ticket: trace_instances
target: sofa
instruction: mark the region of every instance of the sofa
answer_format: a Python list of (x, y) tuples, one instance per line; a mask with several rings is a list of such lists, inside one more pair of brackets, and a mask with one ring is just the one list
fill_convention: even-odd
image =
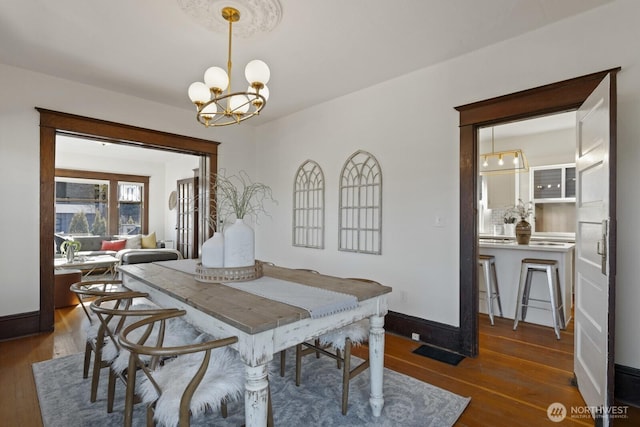
[(164, 244), (156, 240), (155, 232), (147, 235), (138, 234), (136, 235), (105, 235), (97, 236), (56, 234), (54, 236), (56, 256), (62, 256), (60, 245), (66, 240), (78, 241), (80, 245), (79, 251), (75, 253), (81, 257), (97, 256), (102, 255), (110, 255), (122, 260), (124, 255), (140, 253), (146, 255), (143, 257), (138, 257), (132, 256), (128, 259), (143, 259), (147, 262), (160, 261), (170, 259), (183, 259), (181, 254), (178, 250), (164, 248)]

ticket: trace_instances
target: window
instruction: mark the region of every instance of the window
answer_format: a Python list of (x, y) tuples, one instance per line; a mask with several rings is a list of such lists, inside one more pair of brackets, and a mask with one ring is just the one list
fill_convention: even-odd
[(57, 169), (55, 181), (55, 233), (94, 235), (128, 235), (147, 233), (148, 214), (145, 208), (148, 202), (148, 177), (143, 176), (123, 175), (94, 172)]
[(71, 178), (56, 179), (56, 218), (55, 233), (105, 235), (107, 230), (109, 181), (87, 180), (80, 180)]
[(118, 234), (124, 235), (135, 234), (141, 234), (142, 217), (143, 211), (142, 195), (144, 188), (143, 184), (133, 183), (118, 183)]
[(322, 170), (318, 164), (311, 160), (306, 160), (299, 168), (296, 174), (294, 185), (293, 224), (293, 245), (296, 246), (312, 248), (324, 248), (324, 176)]
[(373, 254), (381, 254), (382, 203), (382, 176), (380, 167), (374, 156), (364, 151), (357, 151), (346, 161), (341, 173), (339, 203), (339, 250)]

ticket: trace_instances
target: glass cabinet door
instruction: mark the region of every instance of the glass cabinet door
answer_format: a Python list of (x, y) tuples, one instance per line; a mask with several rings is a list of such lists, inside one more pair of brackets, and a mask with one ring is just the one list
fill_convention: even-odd
[(532, 195), (534, 200), (564, 201), (566, 199), (574, 199), (576, 188), (576, 170), (574, 164), (559, 165), (536, 167), (531, 167), (532, 177)]
[(550, 169), (534, 170), (534, 186), (533, 188), (534, 192), (534, 199), (541, 199), (562, 198), (562, 169), (558, 168), (556, 169)]
[(575, 213), (576, 171), (575, 164), (554, 164), (556, 165), (535, 166), (530, 168), (530, 192), (534, 206), (533, 231), (538, 233), (543, 232), (550, 232), (575, 233)]
[(565, 195), (564, 197), (568, 198), (572, 198), (576, 197), (576, 167), (568, 167), (565, 171)]

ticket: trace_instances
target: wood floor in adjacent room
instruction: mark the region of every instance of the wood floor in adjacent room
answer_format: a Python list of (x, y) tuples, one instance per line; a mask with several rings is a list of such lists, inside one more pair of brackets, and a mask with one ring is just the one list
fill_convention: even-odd
[[(496, 318), (496, 326), (490, 327), (487, 317), (481, 317), (480, 344), (480, 356), (474, 359), (465, 359), (456, 367), (411, 353), (420, 343), (389, 334), (386, 338), (385, 366), (412, 376), (463, 396), (471, 396), (471, 402), (455, 426), (525, 426), (558, 425), (549, 421), (546, 414), (548, 404), (561, 401), (567, 408), (585, 405), (576, 388), (571, 385), (573, 358), (573, 331), (571, 325), (558, 342), (550, 329), (521, 323), (517, 331), (512, 331), (512, 321)], [(42, 425), (31, 367), (32, 363), (84, 351), (84, 341), (79, 328), (83, 315), (81, 307), (56, 309), (55, 332), (0, 342), (0, 425), (28, 427)], [(640, 422), (640, 409), (631, 407), (628, 420), (616, 420), (615, 426), (636, 425)], [(567, 419), (560, 424), (593, 426), (592, 420)]]

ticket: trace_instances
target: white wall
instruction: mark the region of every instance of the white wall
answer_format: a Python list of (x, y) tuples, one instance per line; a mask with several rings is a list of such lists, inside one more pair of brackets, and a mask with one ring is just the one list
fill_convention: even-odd
[[(341, 276), (363, 276), (375, 279), (394, 288), (390, 303), (392, 310), (447, 324), (458, 326), (459, 268), (458, 236), (459, 232), (459, 143), (457, 106), (619, 66), (623, 69), (618, 75), (618, 217), (619, 223), (616, 328), (616, 363), (640, 368), (640, 315), (637, 309), (640, 293), (634, 266), (639, 251), (640, 231), (634, 224), (640, 207), (640, 197), (634, 187), (640, 179), (640, 154), (637, 142), (640, 138), (640, 58), (637, 47), (640, 31), (635, 19), (640, 13), (640, 3), (632, 0), (619, 0), (614, 3), (540, 30), (326, 103), (261, 126), (259, 130), (263, 140), (256, 144), (259, 179), (273, 187), (275, 196), (280, 202), (257, 234), (258, 257), (294, 267), (306, 267)], [(357, 149), (369, 150), (381, 162), (383, 174), (383, 252), (381, 256), (346, 253), (337, 251), (337, 230), (338, 176), (344, 160)], [(291, 247), (291, 218), (293, 177), (298, 166), (308, 158), (317, 161), (324, 169), (326, 180), (326, 248), (322, 250)], [(445, 217), (444, 228), (433, 226), (436, 215)]]
[[(2, 294), (0, 301), (0, 316), (35, 311), (39, 310), (39, 266), (32, 261), (38, 259), (37, 252), (39, 245), (39, 114), (33, 107), (38, 107), (148, 128), (221, 142), (220, 155), (230, 169), (245, 169), (253, 173), (255, 162), (253, 143), (253, 130), (240, 127), (232, 129), (206, 129), (195, 122), (193, 111), (186, 105), (183, 110), (108, 91), (0, 64), (0, 169), (2, 176), (0, 183), (0, 195), (2, 202), (0, 217), (4, 242), (12, 243), (0, 245), (0, 287)], [(153, 226), (164, 227), (161, 219)], [(169, 194), (161, 194), (162, 199), (165, 203)]]
[[(435, 104), (421, 103), (421, 97), (397, 88), (422, 88), (424, 81), (438, 81), (442, 78), (437, 69), (425, 70), (427, 77), (418, 73), (322, 105), (260, 128), (269, 143), (257, 144), (258, 157), (264, 160), (258, 167), (261, 181), (273, 186), (278, 205), (264, 221), (269, 227), (261, 227), (257, 242), (259, 256), (282, 265), (312, 269), (339, 276), (371, 278), (394, 287), (395, 292), (390, 295), (391, 309), (452, 325), (458, 325), (458, 200), (459, 188), (458, 171), (457, 116), (452, 108), (441, 109)], [(383, 232), (381, 256), (339, 252), (337, 239), (338, 183), (340, 172), (346, 159), (358, 149), (366, 150), (375, 156), (381, 164), (383, 179)], [(315, 160), (323, 169), (326, 181), (326, 249), (321, 250), (291, 247), (292, 192), (294, 175), (300, 164), (309, 158)], [(434, 90), (434, 97), (444, 96), (444, 89), (436, 84), (428, 84), (426, 90)], [(407, 116), (391, 113), (391, 105), (402, 105)], [(435, 216), (445, 217), (445, 227), (434, 227)], [(412, 115), (415, 110), (420, 110), (419, 118)], [(384, 101), (384, 94), (393, 94)]]

